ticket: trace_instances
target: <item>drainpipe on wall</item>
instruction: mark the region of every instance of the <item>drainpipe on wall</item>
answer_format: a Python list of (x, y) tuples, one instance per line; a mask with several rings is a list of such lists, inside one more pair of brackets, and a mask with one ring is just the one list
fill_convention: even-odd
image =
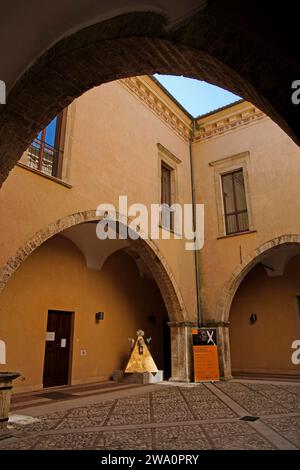
[[(193, 230), (195, 233), (196, 227), (196, 200), (195, 191), (194, 168), (193, 163), (192, 144), (193, 136), (195, 135), (196, 123), (195, 118), (192, 121), (192, 132), (189, 141), (189, 154), (190, 158), (191, 180), (192, 197), (193, 217)], [(199, 261), (198, 250), (194, 250), (195, 275), (196, 279), (196, 286), (197, 308), (197, 318), (198, 328), (200, 328), (202, 323), (201, 314), (201, 310), (200, 287), (200, 274)]]

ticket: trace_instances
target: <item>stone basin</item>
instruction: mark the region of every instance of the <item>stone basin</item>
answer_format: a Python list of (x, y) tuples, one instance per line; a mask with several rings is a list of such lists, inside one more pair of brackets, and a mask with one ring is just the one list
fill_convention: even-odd
[(10, 405), (12, 386), (12, 381), (20, 376), (20, 373), (16, 372), (0, 372), (0, 432), (6, 431), (7, 425)]

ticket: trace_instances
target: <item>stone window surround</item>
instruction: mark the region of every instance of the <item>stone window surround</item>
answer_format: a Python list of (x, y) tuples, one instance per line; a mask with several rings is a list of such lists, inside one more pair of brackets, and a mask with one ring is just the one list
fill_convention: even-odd
[[(229, 156), (209, 163), (210, 166), (214, 168), (214, 180), (216, 200), (217, 218), (218, 231), (217, 235), (217, 239), (229, 237), (233, 235), (240, 235), (254, 232), (255, 230), (253, 223), (253, 218), (251, 206), (249, 176), (250, 154), (249, 150), (241, 153)], [(224, 203), (222, 193), (222, 175), (239, 169), (242, 169), (244, 178), (245, 190), (249, 224), (249, 230), (233, 234), (226, 234)]]
[[(163, 164), (171, 169), (171, 200), (172, 204), (178, 203), (178, 193), (179, 195), (178, 188), (178, 165), (183, 162), (176, 156), (167, 149), (161, 144), (157, 142), (158, 156), (158, 190), (157, 199), (161, 204), (161, 168)], [(174, 233), (174, 229), (169, 229), (165, 227), (162, 227), (161, 220), (160, 221), (159, 226), (164, 230)]]
[(76, 103), (74, 102), (67, 107), (62, 111), (63, 114), (61, 124), (60, 137), (61, 143), (60, 141), (59, 147), (61, 151), (58, 176), (54, 176), (44, 172), (40, 169), (29, 166), (28, 161), (28, 151), (30, 146), (23, 152), (22, 156), (18, 162), (17, 161), (17, 166), (30, 171), (40, 176), (58, 183), (70, 188), (73, 187), (69, 180), (70, 149), (72, 143), (74, 122), (74, 116)]

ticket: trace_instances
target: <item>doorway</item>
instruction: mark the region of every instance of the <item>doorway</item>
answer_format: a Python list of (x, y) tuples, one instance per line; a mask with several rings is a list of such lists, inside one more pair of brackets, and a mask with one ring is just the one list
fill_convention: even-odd
[(68, 385), (69, 381), (70, 356), (71, 346), (71, 341), (72, 319), (73, 313), (71, 312), (49, 310), (48, 315), (46, 337), (45, 357), (44, 361), (43, 384), (44, 388), (64, 385)]

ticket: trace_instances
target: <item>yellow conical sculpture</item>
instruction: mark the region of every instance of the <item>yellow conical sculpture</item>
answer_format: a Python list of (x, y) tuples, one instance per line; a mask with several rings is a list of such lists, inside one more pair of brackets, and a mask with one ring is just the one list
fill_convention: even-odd
[(132, 350), (131, 355), (127, 364), (124, 371), (126, 373), (143, 373), (148, 372), (155, 373), (159, 371), (143, 338), (144, 334), (145, 333), (141, 330), (137, 330), (137, 337)]

